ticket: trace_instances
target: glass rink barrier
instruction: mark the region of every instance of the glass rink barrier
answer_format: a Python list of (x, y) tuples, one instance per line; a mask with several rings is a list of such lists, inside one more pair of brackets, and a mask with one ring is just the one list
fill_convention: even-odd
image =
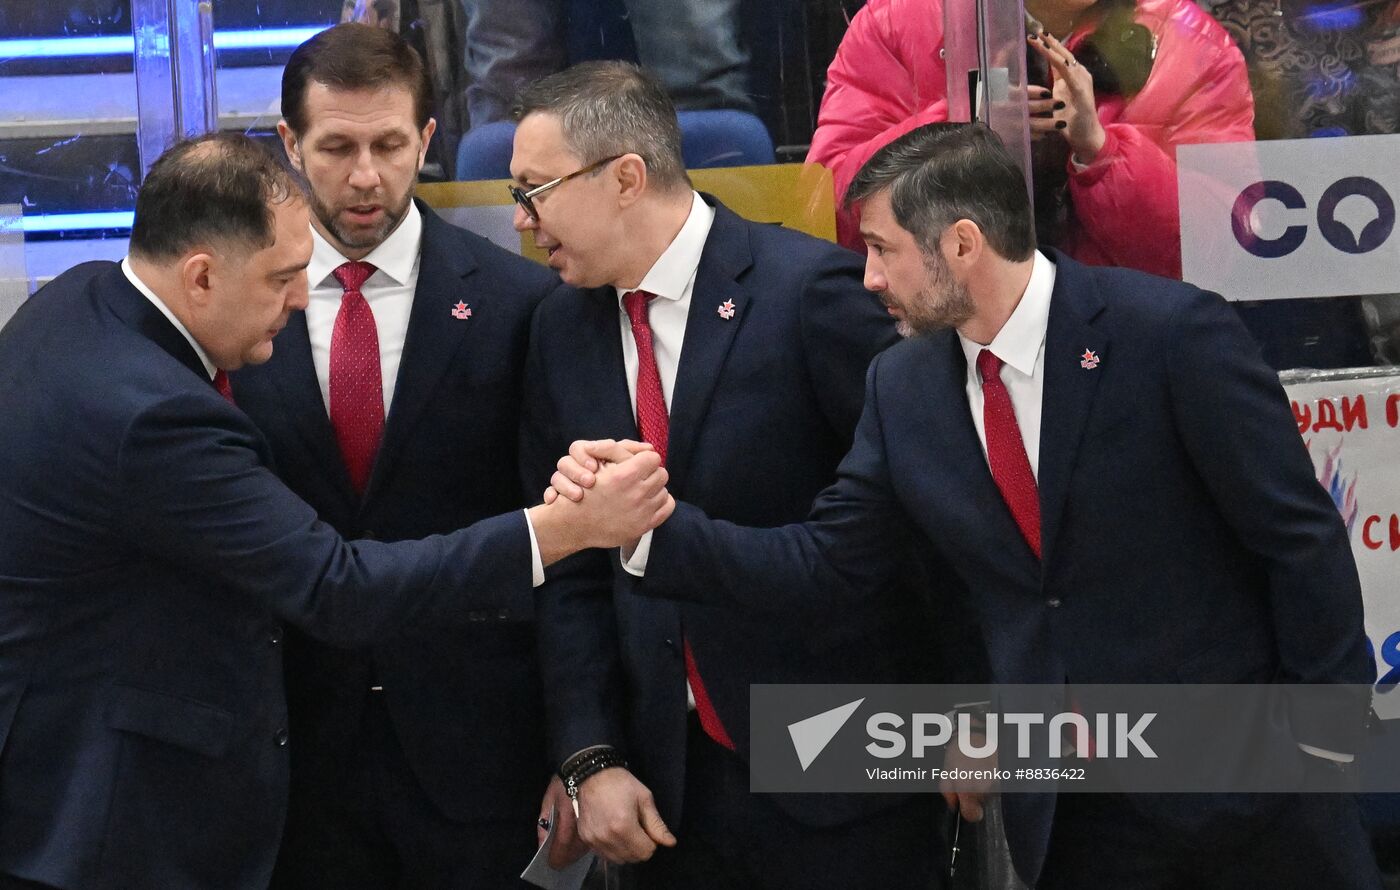
[(174, 139), (218, 128), (274, 136), (282, 66), (293, 47), (339, 18), (341, 5), (333, 0), (268, 0), (212, 3), (193, 0), (64, 0), (58, 3), (14, 0), (0, 10), (0, 202), (20, 204), (31, 288), (40, 286), (65, 269), (88, 259), (120, 259), (125, 253), (135, 195), (145, 169)]
[[(251, 134), (280, 155), (281, 75), (294, 48), (338, 22), (356, 21), (400, 33), (425, 60), (437, 127), (418, 178), (417, 195), (446, 219), (540, 263), (549, 259), (517, 225), (511, 175), (514, 98), (529, 83), (581, 61), (620, 58), (654, 71), (678, 109), (684, 162), (695, 185), (744, 217), (806, 232), (864, 254), (858, 210), (844, 206), (845, 193), (862, 165), (882, 146), (925, 123), (980, 120), (996, 131), (1026, 173), (1038, 242), (1084, 263), (1125, 267), (1193, 283), (1228, 299), (1285, 385), (1300, 434), (1346, 525), (1366, 597), (1366, 631), (1377, 669), (1378, 746), (1391, 745), (1400, 706), (1400, 615), (1395, 580), (1400, 573), (1400, 235), (1400, 0), (509, 0), (3, 0), (0, 4), (0, 325), (35, 290), (78, 262), (123, 258), (142, 174), (166, 146), (184, 136), (216, 129)], [(1022, 888), (1009, 859), (1001, 801), (993, 796), (980, 823), (958, 822), (946, 843), (964, 851), (953, 887)], [(1383, 867), (1400, 876), (1400, 798), (1384, 783), (1363, 783), (1363, 804)], [(597, 886), (630, 887), (627, 870), (598, 868)]]
[(27, 268), (25, 262), (21, 207), (17, 205), (0, 205), (0, 328), (10, 318), (29, 293)]
[(656, 69), (683, 115), (687, 164), (697, 168), (802, 162), (811, 141), (827, 63), (857, 5), (839, 2), (754, 4), (729, 0), (640, 2), (559, 0), (246, 0), (155, 2), (151, 0), (12, 0), (0, 8), (0, 201), (21, 204), (31, 282), (36, 287), (81, 260), (121, 258), (141, 173), (173, 138), (215, 127), (248, 133), (276, 145), (281, 71), (292, 49), (314, 33), (343, 20), (398, 30), (422, 55), (431, 79), (436, 130), (421, 177), (424, 182), (493, 179), (507, 176), (510, 100), (525, 83), (578, 61), (603, 57), (637, 61)]

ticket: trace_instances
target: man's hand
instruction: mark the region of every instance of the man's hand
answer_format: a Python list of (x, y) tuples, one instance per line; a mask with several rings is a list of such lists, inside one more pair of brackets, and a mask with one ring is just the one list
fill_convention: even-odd
[(622, 462), (636, 454), (654, 449), (650, 443), (627, 440), (577, 440), (572, 443), (568, 454), (558, 460), (557, 470), (543, 496), (544, 504), (551, 504), (561, 495), (575, 502), (581, 501), (586, 490), (594, 485), (596, 471), (605, 464)]
[(579, 815), (577, 829), (582, 841), (613, 863), (628, 863), (644, 861), (650, 858), (658, 845), (672, 847), (678, 842), (665, 824), (656, 808), (651, 792), (625, 768), (615, 767), (597, 772), (584, 781), (578, 790)]
[(665, 488), (668, 477), (655, 451), (643, 451), (619, 463), (607, 464), (598, 470), (589, 497), (579, 502), (564, 499), (531, 508), (529, 512), (543, 564), (549, 565), (582, 549), (620, 547), (636, 540), (665, 521), (674, 510), (675, 502)]
[[(995, 781), (989, 778), (977, 780), (960, 780), (953, 782), (947, 779), (940, 780), (940, 791), (950, 811), (957, 809), (962, 818), (970, 822), (982, 821), (984, 798), (994, 790)], [(955, 737), (945, 748), (944, 770), (984, 770), (990, 774), (995, 771), (997, 761), (994, 754), (984, 758), (973, 758), (964, 754)], [(980, 749), (985, 741), (980, 731), (974, 731), (973, 744)]]
[(980, 822), (984, 816), (983, 805), (986, 793), (982, 791), (954, 791), (945, 789), (940, 792), (944, 799), (950, 812), (958, 810), (962, 818), (969, 822)]
[(556, 775), (548, 785), (540, 809), (540, 821), (537, 825), (537, 845), (543, 845), (549, 832), (544, 826), (553, 811), (555, 820), (553, 824), (554, 836), (549, 858), (549, 865), (556, 869), (563, 869), (577, 860), (588, 851), (588, 845), (582, 841), (577, 832), (577, 822), (572, 803), (565, 790), (562, 780)]

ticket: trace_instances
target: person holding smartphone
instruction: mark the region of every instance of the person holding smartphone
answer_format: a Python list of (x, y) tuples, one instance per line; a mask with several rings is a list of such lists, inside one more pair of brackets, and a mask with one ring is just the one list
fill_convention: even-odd
[[(1243, 57), (1227, 33), (1191, 0), (1028, 0), (1026, 10), (1044, 26), (1042, 34), (1030, 33), (1028, 98), (1034, 153), (1038, 236), (1079, 261), (1094, 265), (1119, 265), (1179, 279), (1181, 272), (1175, 153), (1180, 144), (1253, 140), (1253, 102)], [(919, 126), (948, 119), (942, 0), (872, 0), (854, 17), (832, 63), (808, 160), (832, 169), (839, 204), (856, 172), (879, 148)], [(855, 213), (838, 214), (838, 240), (854, 249), (862, 249)]]

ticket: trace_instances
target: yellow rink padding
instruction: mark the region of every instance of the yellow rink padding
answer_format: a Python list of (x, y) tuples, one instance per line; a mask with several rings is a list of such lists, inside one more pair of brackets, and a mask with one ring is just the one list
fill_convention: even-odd
[[(829, 240), (835, 240), (835, 211), (832, 178), (829, 171), (817, 164), (783, 164), (694, 170), (689, 173), (697, 189), (714, 195), (734, 212), (750, 220), (776, 223)], [(436, 210), (445, 211), (450, 220), (474, 228), (471, 216), (463, 217), (459, 209), (508, 207), (513, 203), (507, 190), (508, 180), (422, 184), (417, 194)], [(518, 249), (521, 254), (544, 263), (544, 253), (535, 249), (529, 237), (521, 237)], [(495, 226), (502, 224), (499, 211), (491, 214)]]

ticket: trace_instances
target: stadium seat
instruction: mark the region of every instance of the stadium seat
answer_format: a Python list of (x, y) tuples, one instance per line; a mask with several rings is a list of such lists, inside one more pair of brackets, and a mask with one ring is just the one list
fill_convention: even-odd
[(502, 121), (472, 128), (464, 134), (459, 144), (456, 167), (456, 178), (464, 181), (502, 179), (510, 178), (509, 168), (515, 126), (514, 122)]
[[(730, 110), (681, 111), (678, 115), (682, 132), (682, 152), (687, 167), (691, 169), (770, 164), (775, 161), (773, 144), (765, 126), (756, 116), (745, 112)], [(456, 170), (458, 180), (509, 179), (509, 168), (515, 124), (508, 122), (496, 122), (468, 130), (459, 144)]]
[(766, 127), (754, 114), (732, 110), (705, 110), (701, 111), (683, 111), (678, 114), (682, 135), (682, 152), (687, 167), (693, 169), (771, 164), (775, 162), (774, 147)]

